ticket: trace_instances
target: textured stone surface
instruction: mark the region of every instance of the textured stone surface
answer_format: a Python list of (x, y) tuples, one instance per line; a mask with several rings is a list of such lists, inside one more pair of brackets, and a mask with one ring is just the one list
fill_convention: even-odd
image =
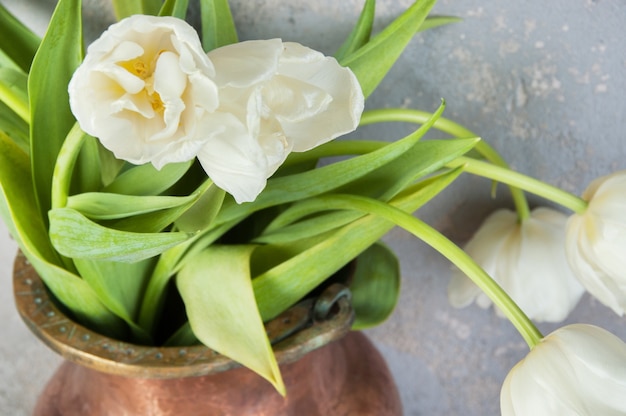
[[(494, 145), (515, 168), (577, 193), (593, 178), (616, 169), (626, 169), (626, 127), (626, 44), (622, 22), (626, 21), (626, 3), (596, 0), (530, 0), (523, 2), (466, 0), (462, 1), (440, 0), (435, 13), (463, 17), (463, 22), (420, 34), (368, 102), (368, 107), (402, 106), (427, 110), (435, 109), (441, 97), (447, 100), (446, 116), (472, 129)], [(477, 307), (456, 310), (449, 307), (445, 298), (450, 266), (441, 256), (403, 231), (393, 230), (385, 239), (399, 254), (403, 273), (403, 293), (396, 311), (386, 324), (367, 332), (383, 351), (400, 387), (406, 415), (499, 415), (499, 388), (507, 372), (528, 350), (510, 324)], [(242, 39), (278, 37), (298, 41), (331, 54), (344, 38), (358, 14), (361, 1), (236, 0), (231, 1)], [(13, 309), (10, 291), (10, 270), (14, 248), (2, 227), (0, 231), (0, 276), (6, 289), (0, 292), (0, 315), (5, 333), (0, 339), (0, 414), (27, 415), (42, 384), (59, 360), (29, 335)], [(487, 180), (465, 177), (421, 211), (419, 216), (459, 243), (466, 241), (482, 219), (496, 207), (510, 206), (507, 190), (500, 188), (496, 200), (489, 199), (490, 185)], [(585, 322), (599, 324), (626, 340), (626, 325), (606, 308), (586, 295), (567, 322)], [(54, 1), (34, 0), (1, 0), (7, 6), (18, 11), (42, 32)], [(412, 3), (407, 0), (379, 0), (377, 28)], [(103, 27), (101, 2), (88, 1), (86, 32), (91, 37)], [(363, 130), (363, 137), (399, 138), (411, 130), (408, 125)], [(558, 326), (553, 324), (539, 326), (547, 333)], [(542, 204), (542, 200), (531, 198), (533, 204)]]

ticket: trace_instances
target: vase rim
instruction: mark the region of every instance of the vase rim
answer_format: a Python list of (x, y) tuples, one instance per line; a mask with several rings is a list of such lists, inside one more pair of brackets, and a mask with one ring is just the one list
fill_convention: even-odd
[[(175, 347), (143, 346), (117, 340), (95, 332), (72, 320), (56, 305), (44, 283), (22, 252), (18, 252), (14, 262), (13, 283), (15, 301), (19, 314), (31, 331), (50, 348), (68, 360), (102, 372), (130, 377), (162, 379), (201, 376), (225, 371), (242, 365), (202, 345)], [(354, 316), (349, 297), (344, 295), (345, 287), (332, 286), (325, 293), (326, 298), (337, 304), (326, 319), (315, 318), (309, 326), (279, 341), (272, 346), (279, 364), (294, 362), (306, 354), (342, 337), (350, 331)], [(267, 324), (290, 320), (290, 314), (298, 313), (296, 305)]]

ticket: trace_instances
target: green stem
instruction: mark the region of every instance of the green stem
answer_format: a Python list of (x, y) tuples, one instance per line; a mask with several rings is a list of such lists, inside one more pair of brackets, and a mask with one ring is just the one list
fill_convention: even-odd
[[(425, 123), (433, 114), (419, 110), (394, 108), (392, 109), (379, 109), (364, 112), (361, 121), (361, 125), (365, 125), (384, 122), (403, 122), (419, 124)], [(459, 124), (446, 118), (440, 117), (435, 122), (433, 127), (441, 131), (449, 134), (457, 138), (465, 138), (480, 137), (473, 132)], [(507, 163), (502, 157), (490, 144), (482, 140), (475, 145), (475, 150), (481, 154), (485, 159), (498, 166), (505, 168), (509, 167)], [(520, 222), (530, 216), (530, 211), (527, 200), (522, 190), (514, 186), (510, 186), (510, 191)]]
[(0, 82), (0, 101), (4, 102), (9, 108), (23, 120), (28, 123), (30, 123), (30, 113), (27, 99), (26, 98), (26, 94), (21, 94), (14, 89), (10, 86), (5, 84), (4, 82)]
[(82, 147), (86, 134), (82, 131), (76, 122), (66, 137), (58, 155), (53, 174), (51, 196), (51, 204), (52, 208), (61, 208), (66, 206), (74, 168), (80, 151)]
[[(53, 173), (51, 191), (51, 209), (65, 207), (67, 204), (72, 176), (77, 159), (85, 139), (86, 135), (80, 128), (76, 122), (66, 137), (66, 138), (59, 152)], [(62, 255), (61, 258), (64, 263), (66, 269), (74, 273), (78, 273), (74, 265), (73, 260)]]
[(461, 167), (467, 172), (470, 173), (504, 183), (534, 194), (556, 203), (569, 209), (576, 213), (580, 214), (585, 212), (587, 208), (587, 202), (575, 195), (536, 179), (508, 169), (474, 159), (465, 157), (460, 157), (445, 166), (452, 168)]
[(531, 349), (544, 337), (541, 333), (527, 316), (502, 288), (464, 251), (436, 230), (419, 219), (404, 211), (391, 205), (374, 199), (351, 195), (339, 195), (335, 194), (319, 198), (327, 203), (328, 208), (357, 210), (385, 218), (406, 230), (432, 247), (449, 260), (472, 280), (506, 316), (519, 332)]

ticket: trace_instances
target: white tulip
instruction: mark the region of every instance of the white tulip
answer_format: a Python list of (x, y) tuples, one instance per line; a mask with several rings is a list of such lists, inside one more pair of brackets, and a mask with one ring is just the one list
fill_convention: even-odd
[(626, 308), (626, 170), (596, 179), (581, 196), (589, 203), (585, 213), (572, 215), (567, 225), (567, 254), (572, 268), (583, 285), (592, 295), (621, 316)]
[(164, 164), (192, 160), (215, 129), (211, 116), (218, 105), (218, 91), (213, 79), (215, 75), (214, 67), (204, 52), (196, 31), (184, 21), (176, 18), (135, 15), (114, 24), (90, 45), (84, 61), (74, 74), (69, 85), (70, 106), (82, 129), (89, 134), (99, 138), (103, 145), (121, 159), (137, 164), (151, 163), (159, 170)]
[(609, 332), (591, 325), (576, 324), (560, 328), (543, 339), (531, 350), (529, 354), (510, 371), (503, 384), (500, 399), (502, 416), (544, 416), (567, 415), (590, 416), (617, 416), (626, 414), (626, 344)]
[(212, 50), (208, 55), (216, 69), (216, 82), (219, 87), (220, 105), (218, 111), (225, 115), (220, 122), (224, 127), (223, 133), (213, 137), (199, 153), (198, 158), (206, 172), (217, 185), (232, 194), (239, 203), (253, 200), (264, 188), (267, 180), (285, 160), (290, 152), (303, 152), (327, 142), (343, 134), (353, 131), (358, 125), (364, 104), (364, 98), (359, 84), (354, 74), (347, 68), (340, 66), (336, 60), (299, 44), (274, 39), (242, 42)]
[[(565, 228), (567, 216), (557, 211), (541, 207), (533, 210), (530, 216), (520, 224), (515, 212), (504, 209), (498, 210), (486, 219), (477, 232), (465, 247), (465, 251), (498, 283), (531, 319), (538, 321), (558, 322), (565, 319), (581, 298), (584, 290), (575, 277), (568, 264), (565, 252)], [(456, 307), (465, 307), (475, 300), (480, 307), (487, 308), (492, 304), (489, 298), (466, 276), (456, 269), (448, 288), (449, 302)], [(496, 310), (499, 316), (503, 316), (502, 311)]]

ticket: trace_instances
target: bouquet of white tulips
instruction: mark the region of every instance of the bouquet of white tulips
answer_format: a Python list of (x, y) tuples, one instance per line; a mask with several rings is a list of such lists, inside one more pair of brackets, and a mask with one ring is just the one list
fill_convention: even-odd
[[(198, 31), (185, 22), (187, 0), (113, 1), (119, 19), (83, 52), (80, 0), (59, 0), (44, 39), (39, 39), (0, 5), (0, 214), (19, 246), (57, 300), (68, 309), (76, 320), (103, 334), (141, 344), (187, 345), (200, 342), (254, 370), (284, 394), (285, 388), (263, 324), (303, 298), (349, 262), (375, 258), (382, 266), (371, 270), (357, 266), (353, 282), (355, 330), (379, 324), (392, 312), (398, 296), (399, 276), (395, 256), (378, 240), (394, 226), (402, 227), (443, 254), (458, 268), (448, 290), (454, 306), (495, 304), (499, 314), (509, 319), (532, 349), (528, 357), (513, 370), (502, 387), (502, 414), (625, 414), (626, 394), (626, 344), (597, 327), (571, 325), (544, 337), (531, 321), (563, 321), (586, 289), (620, 315), (626, 306), (626, 258), (622, 252), (626, 237), (626, 172), (595, 181), (582, 198), (510, 170), (498, 153), (474, 133), (443, 117), (444, 103), (432, 112), (403, 109), (364, 110), (364, 104), (416, 32), (456, 21), (448, 17), (427, 17), (436, 0), (419, 0), (378, 34), (372, 35), (375, 0), (366, 0), (358, 23), (333, 58), (299, 44), (276, 39), (239, 42), (227, 0), (201, 0), (202, 30)], [(464, 251), (413, 214), (464, 173), (486, 177), (510, 186), (516, 210), (493, 213)], [(337, 139), (363, 125), (392, 122), (418, 124), (416, 131), (396, 141)], [(534, 193), (575, 212), (571, 217), (546, 207), (529, 211), (524, 192)], [(441, 139), (420, 140), (428, 130), (440, 132)], [(165, 301), (174, 295), (182, 298), (181, 306)], [(545, 296), (541, 303), (535, 302), (538, 290)], [(568, 385), (561, 383), (560, 373), (567, 374)]]

